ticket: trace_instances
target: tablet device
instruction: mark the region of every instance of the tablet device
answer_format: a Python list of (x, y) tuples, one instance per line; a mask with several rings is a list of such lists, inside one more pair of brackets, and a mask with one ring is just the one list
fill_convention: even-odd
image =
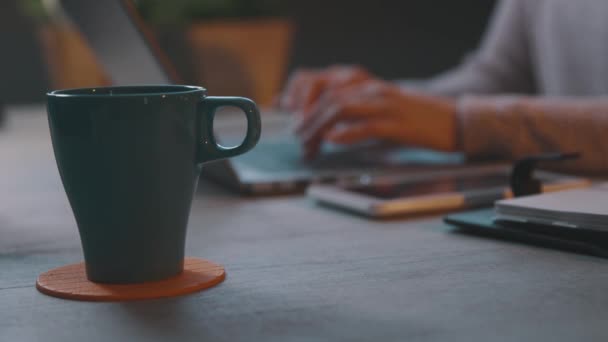
[(488, 208), (452, 214), (444, 217), (444, 222), (457, 228), (456, 232), (497, 239), (505, 240), (548, 248), (556, 249), (608, 258), (608, 232), (584, 229), (576, 229), (565, 227), (543, 225), (531, 223), (517, 223), (495, 220), (495, 212), (493, 208)]
[[(361, 177), (357, 179), (338, 182), (334, 184), (312, 184), (307, 191), (308, 196), (321, 204), (332, 206), (375, 218), (459, 210), (493, 205), (494, 201), (510, 197), (509, 181), (511, 169), (509, 165), (500, 165), (431, 172), (414, 176), (410, 175), (404, 176), (395, 175), (389, 176)], [(543, 183), (542, 192), (548, 192), (589, 186), (591, 182), (587, 179), (540, 171), (536, 171), (536, 177)]]

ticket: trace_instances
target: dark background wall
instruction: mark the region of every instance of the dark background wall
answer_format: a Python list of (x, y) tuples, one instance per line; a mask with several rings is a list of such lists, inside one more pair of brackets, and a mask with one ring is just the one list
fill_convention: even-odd
[(381, 76), (388, 78), (415, 77), (425, 77), (446, 69), (460, 61), (464, 55), (475, 48), (485, 28), (494, 5), (495, 0), (473, 0), (461, 1), (439, 0), (382, 0), (376, 1), (348, 0), (309, 0), (305, 1), (292, 2), (293, 15), (299, 25), (290, 69), (299, 66), (320, 67), (335, 63), (355, 63), (362, 64)]
[[(451, 1), (447, 0), (388, 0), (384, 1), (340, 0), (289, 1), (291, 14), (295, 20), (297, 28), (290, 66), (290, 70), (299, 67), (321, 67), (336, 63), (361, 64), (381, 76), (387, 78), (425, 77), (446, 69), (458, 63), (466, 53), (474, 49), (486, 25), (488, 17), (494, 5), (494, 0)], [(0, 0), (0, 103), (24, 103), (44, 100), (43, 94), (48, 87), (48, 83), (40, 49), (35, 37), (36, 32), (33, 23), (17, 11), (17, 0)]]
[(0, 0), (0, 103), (23, 103), (43, 101), (48, 82), (40, 48), (37, 41), (35, 28), (33, 22), (23, 15), (17, 5), (17, 0)]

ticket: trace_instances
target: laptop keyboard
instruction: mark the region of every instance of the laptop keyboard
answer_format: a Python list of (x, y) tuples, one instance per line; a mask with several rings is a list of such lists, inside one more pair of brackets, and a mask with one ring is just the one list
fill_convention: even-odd
[[(371, 142), (363, 143), (348, 147), (340, 145), (324, 144), (321, 152), (316, 159), (310, 161), (304, 160), (300, 143), (291, 131), (285, 117), (281, 116), (278, 123), (264, 121), (264, 128), (275, 133), (272, 137), (264, 136), (254, 149), (242, 155), (232, 159), (235, 163), (250, 169), (269, 174), (294, 172), (298, 174), (313, 172), (325, 173), (362, 171), (366, 172), (380, 169), (386, 171), (393, 169), (399, 170), (405, 168), (409, 169), (434, 165), (455, 165), (462, 164), (464, 160), (462, 154), (443, 153), (422, 149), (400, 147), (385, 143)], [(243, 138), (238, 138), (231, 142), (236, 145)], [(235, 136), (240, 137), (239, 132), (228, 132)]]
[(237, 157), (239, 162), (242, 162), (260, 171), (278, 171), (315, 170), (336, 170), (348, 168), (353, 168), (352, 157), (347, 161), (343, 158), (337, 158), (337, 154), (323, 155), (313, 161), (307, 161), (303, 159), (301, 145), (294, 139), (287, 139), (260, 142), (253, 150), (241, 156)]
[(403, 149), (380, 144), (355, 146), (350, 148), (328, 144), (324, 145), (323, 149), (317, 158), (311, 162), (303, 159), (300, 143), (294, 137), (286, 137), (273, 140), (263, 140), (251, 151), (241, 156), (237, 157), (237, 161), (261, 171), (279, 171), (283, 172), (295, 170), (332, 171), (364, 169), (393, 168), (438, 165), (454, 165), (463, 163), (463, 156), (459, 154), (438, 152), (422, 149)]

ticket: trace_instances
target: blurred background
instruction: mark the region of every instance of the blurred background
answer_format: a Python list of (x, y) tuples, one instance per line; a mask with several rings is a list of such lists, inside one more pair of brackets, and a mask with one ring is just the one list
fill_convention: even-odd
[[(387, 79), (424, 78), (452, 67), (477, 46), (495, 2), (490, 0), (449, 1), (443, 0), (402, 0), (398, 1), (322, 0), (291, 1), (269, 0), (135, 0), (134, 4), (149, 29), (153, 33), (185, 83), (206, 86), (212, 95), (234, 95), (251, 97), (262, 105), (269, 105), (291, 71), (303, 67), (317, 68), (336, 63), (359, 64)], [(107, 85), (110, 81), (90, 49), (77, 31), (73, 29), (58, 8), (56, 0), (0, 0), (0, 103), (9, 104), (43, 103), (46, 90), (52, 89)]]

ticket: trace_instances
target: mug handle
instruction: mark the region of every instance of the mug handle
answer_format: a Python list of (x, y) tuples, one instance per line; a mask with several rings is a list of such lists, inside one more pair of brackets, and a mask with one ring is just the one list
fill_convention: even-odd
[[(261, 132), (261, 121), (259, 111), (255, 103), (251, 99), (240, 97), (223, 97), (209, 96), (204, 98), (199, 102), (198, 107), (199, 127), (201, 134), (202, 141), (200, 145), (198, 156), (198, 161), (201, 163), (233, 157), (244, 153), (250, 150), (256, 145), (260, 138)], [(223, 106), (232, 106), (240, 108), (246, 114), (247, 124), (247, 130), (246, 135), (242, 143), (238, 146), (229, 148), (220, 145), (216, 141), (213, 128), (213, 124), (216, 110)]]

